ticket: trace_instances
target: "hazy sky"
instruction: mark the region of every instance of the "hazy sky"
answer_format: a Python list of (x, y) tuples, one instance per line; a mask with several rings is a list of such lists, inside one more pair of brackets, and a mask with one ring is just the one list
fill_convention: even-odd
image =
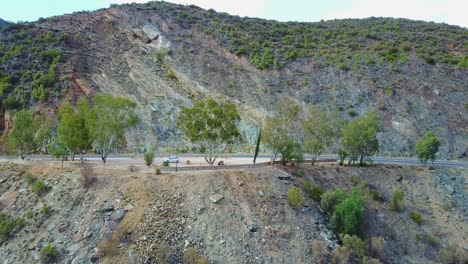
[[(205, 8), (210, 8), (236, 15), (266, 18), (284, 21), (318, 21), (322, 19), (347, 18), (360, 18), (373, 16), (380, 17), (400, 17), (420, 20), (440, 22), (468, 27), (468, 0), (169, 0), (168, 2), (183, 4), (193, 4)], [(27, 21), (36, 20), (40, 17), (45, 17), (85, 10), (92, 10), (109, 6), (111, 3), (148, 2), (148, 0), (1, 0), (0, 11), (0, 18), (11, 21)]]

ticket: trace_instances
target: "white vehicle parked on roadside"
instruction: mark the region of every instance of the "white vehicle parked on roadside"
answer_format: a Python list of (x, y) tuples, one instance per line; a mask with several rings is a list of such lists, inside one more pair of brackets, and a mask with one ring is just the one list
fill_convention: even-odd
[(179, 158), (176, 156), (171, 156), (168, 158), (164, 160), (170, 163), (179, 163)]

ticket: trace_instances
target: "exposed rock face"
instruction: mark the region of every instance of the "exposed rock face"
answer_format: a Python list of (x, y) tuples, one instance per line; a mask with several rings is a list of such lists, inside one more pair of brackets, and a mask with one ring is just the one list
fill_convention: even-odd
[[(181, 107), (191, 105), (194, 100), (209, 96), (222, 101), (228, 100), (236, 103), (241, 112), (242, 121), (240, 126), (248, 142), (254, 142), (258, 127), (264, 118), (274, 112), (276, 103), (282, 96), (292, 96), (302, 105), (313, 104), (329, 111), (341, 110), (341, 117), (348, 118), (347, 110), (354, 109), (359, 115), (377, 108), (382, 121), (382, 130), (379, 134), (382, 154), (408, 155), (413, 153), (414, 143), (428, 130), (433, 130), (443, 141), (439, 156), (449, 158), (466, 156), (468, 144), (468, 113), (465, 106), (468, 88), (468, 69), (442, 65), (430, 65), (410, 51), (407, 64), (400, 65), (397, 70), (387, 63), (371, 65), (359, 70), (342, 70), (337, 67), (324, 65), (313, 59), (298, 59), (284, 65), (282, 69), (259, 70), (244, 58), (234, 55), (224, 46), (197, 26), (181, 22), (168, 11), (154, 3), (155, 8), (150, 9), (139, 5), (127, 5), (93, 12), (68, 15), (40, 22), (35, 25), (45, 30), (50, 30), (67, 33), (69, 37), (64, 48), (66, 60), (61, 70), (64, 75), (72, 73), (74, 77), (70, 89), (84, 89), (90, 92), (108, 92), (116, 95), (129, 97), (138, 103), (138, 114), (143, 122), (126, 137), (130, 147), (154, 145), (157, 140), (162, 145), (175, 148), (181, 146), (181, 137), (175, 127), (178, 113)], [(187, 12), (204, 12), (197, 8), (176, 6)], [(262, 23), (262, 20), (246, 20), (245, 23)]]

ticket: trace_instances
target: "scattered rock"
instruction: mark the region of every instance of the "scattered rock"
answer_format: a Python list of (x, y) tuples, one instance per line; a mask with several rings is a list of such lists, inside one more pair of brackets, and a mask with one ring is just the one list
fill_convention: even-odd
[(211, 198), (209, 198), (211, 202), (216, 203), (218, 203), (225, 197), (220, 194), (216, 194), (211, 196), (209, 197)]

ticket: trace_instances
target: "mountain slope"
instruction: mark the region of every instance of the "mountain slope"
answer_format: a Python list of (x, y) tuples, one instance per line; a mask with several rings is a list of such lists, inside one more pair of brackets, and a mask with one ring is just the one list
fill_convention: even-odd
[[(454, 26), (398, 19), (374, 18), (359, 20), (338, 20), (315, 23), (284, 23), (252, 18), (241, 18), (192, 6), (182, 6), (160, 2), (152, 2), (144, 5), (123, 5), (88, 13), (78, 13), (48, 19), (25, 25), (8, 26), (0, 36), (2, 64), (0, 75), (4, 82), (1, 118), (6, 119), (0, 129), (7, 130), (10, 110), (21, 107), (34, 107), (40, 110), (51, 109), (66, 97), (74, 100), (81, 95), (91, 96), (95, 92), (101, 91), (130, 97), (136, 101), (142, 123), (126, 137), (131, 147), (157, 145), (178, 148), (182, 145), (175, 123), (180, 107), (190, 105), (194, 100), (208, 96), (236, 103), (241, 111), (241, 127), (247, 142), (253, 142), (262, 119), (275, 112), (275, 104), (282, 96), (291, 96), (303, 105), (314, 104), (329, 111), (339, 111), (342, 117), (349, 118), (353, 111), (358, 114), (377, 109), (382, 121), (382, 131), (379, 135), (382, 154), (406, 155), (413, 152), (414, 144), (428, 129), (433, 130), (443, 141), (440, 156), (450, 158), (466, 156), (468, 146), (467, 109), (468, 73), (468, 30)], [(31, 35), (32, 44), (20, 38), (21, 34)]]
[(0, 26), (4, 26), (2, 25), (9, 23), (7, 21), (3, 20), (0, 18)]

